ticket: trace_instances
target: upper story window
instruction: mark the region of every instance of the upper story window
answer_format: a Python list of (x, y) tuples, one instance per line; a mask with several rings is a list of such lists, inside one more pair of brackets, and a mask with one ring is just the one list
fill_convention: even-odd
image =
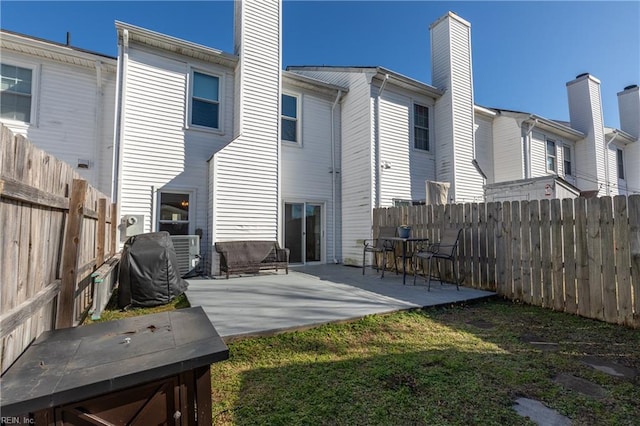
[(299, 143), (298, 121), (298, 98), (295, 96), (282, 94), (281, 99), (281, 140), (283, 141)]
[(413, 122), (414, 132), (413, 131), (414, 139), (414, 148), (416, 149), (428, 151), (430, 150), (429, 135), (429, 108), (418, 104), (414, 104), (414, 118)]
[(32, 99), (32, 90), (33, 72), (31, 69), (5, 64), (1, 64), (1, 81), (0, 104), (0, 118), (31, 123)]
[(548, 172), (557, 172), (557, 165), (556, 144), (554, 140), (546, 139), (546, 168)]
[(624, 166), (623, 150), (621, 149), (617, 149), (617, 164), (618, 178), (621, 179), (625, 179)]
[(570, 147), (565, 145), (564, 147), (563, 145), (563, 165), (564, 175), (567, 176), (573, 176), (572, 166), (572, 162), (571, 149)]
[(219, 105), (220, 107), (219, 93), (220, 79), (218, 77), (193, 71), (193, 78), (191, 108), (191, 124), (215, 129), (219, 129)]

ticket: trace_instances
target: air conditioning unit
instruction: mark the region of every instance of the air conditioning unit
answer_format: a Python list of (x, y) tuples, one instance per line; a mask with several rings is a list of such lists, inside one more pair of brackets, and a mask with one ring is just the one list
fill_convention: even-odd
[(178, 260), (178, 266), (180, 275), (183, 276), (194, 269), (198, 265), (200, 258), (200, 237), (197, 235), (171, 235), (171, 237)]

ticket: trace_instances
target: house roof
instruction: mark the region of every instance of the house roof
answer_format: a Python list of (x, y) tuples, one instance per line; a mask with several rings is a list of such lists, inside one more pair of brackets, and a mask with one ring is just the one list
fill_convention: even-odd
[(118, 42), (122, 44), (125, 30), (128, 34), (128, 40), (136, 42), (147, 46), (164, 50), (196, 59), (228, 66), (233, 68), (237, 63), (240, 58), (236, 55), (177, 38), (122, 22), (116, 20), (115, 25), (117, 30)]
[(495, 111), (500, 115), (505, 115), (510, 116), (534, 123), (535, 123), (535, 127), (552, 132), (568, 139), (576, 141), (583, 139), (587, 136), (584, 133), (572, 128), (571, 127), (560, 122), (542, 117), (536, 114), (526, 112), (504, 109), (490, 108)]
[(19, 33), (3, 29), (0, 29), (0, 47), (4, 50), (12, 51), (74, 65), (91, 68), (95, 68), (97, 61), (101, 61), (108, 71), (116, 73), (116, 58), (108, 55), (52, 41)]
[(416, 90), (425, 94), (431, 97), (437, 98), (441, 97), (444, 92), (436, 87), (427, 84), (380, 66), (326, 66), (289, 66), (285, 69), (292, 72), (301, 71), (316, 71), (339, 72), (362, 73), (369, 74), (371, 79), (383, 80), (388, 75), (392, 83), (404, 88), (411, 90)]
[(313, 78), (303, 75), (288, 71), (282, 71), (283, 80), (287, 83), (299, 87), (311, 90), (334, 94), (339, 91), (344, 93), (348, 92), (348, 88), (332, 84)]
[(639, 141), (635, 137), (621, 130), (614, 128), (605, 127), (605, 136), (608, 143), (613, 141), (621, 143), (625, 145)]

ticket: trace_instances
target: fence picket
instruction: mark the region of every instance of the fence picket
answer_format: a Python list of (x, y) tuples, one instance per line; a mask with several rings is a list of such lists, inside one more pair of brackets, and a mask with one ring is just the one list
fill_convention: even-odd
[(552, 305), (554, 310), (563, 311), (565, 306), (564, 295), (565, 297), (564, 284), (563, 257), (562, 234), (562, 219), (561, 200), (557, 199), (552, 199), (550, 203), (551, 205), (551, 253), (553, 288), (553, 300)]
[(573, 208), (574, 204), (571, 199), (562, 199), (562, 208), (563, 224), (562, 228), (563, 234), (564, 279), (565, 303), (565, 310), (570, 313), (577, 314), (576, 270), (575, 244), (574, 221), (574, 212)]
[(633, 295), (631, 283), (631, 275), (630, 271), (631, 267), (629, 244), (630, 246), (629, 220), (627, 216), (627, 197), (623, 196), (616, 196), (614, 199), (614, 210), (613, 214), (614, 228), (614, 233), (616, 273), (618, 304), (618, 322), (629, 325), (633, 324)]
[(577, 286), (578, 314), (586, 317), (590, 317), (590, 286), (589, 263), (589, 258), (587, 246), (587, 199), (580, 197), (575, 200), (575, 234), (576, 256), (576, 282)]
[(529, 201), (523, 200), (520, 204), (521, 243), (520, 252), (521, 259), (520, 263), (521, 267), (522, 283), (522, 300), (526, 303), (532, 303), (531, 282), (531, 250), (530, 245), (531, 233), (529, 207)]
[(543, 297), (542, 284), (542, 265), (541, 248), (540, 225), (540, 217), (539, 200), (532, 200), (529, 204), (529, 210), (531, 233), (531, 250), (532, 256), (531, 260), (532, 274), (531, 288), (532, 296), (532, 303), (538, 306), (542, 306)]
[(604, 319), (608, 322), (618, 322), (618, 316), (616, 288), (616, 262), (614, 241), (613, 206), (611, 197), (603, 197), (599, 199), (601, 216), (600, 220), (601, 240), (602, 272), (603, 294), (603, 311)]
[(602, 320), (604, 319), (602, 292), (602, 257), (600, 240), (602, 236), (600, 226), (600, 203), (598, 198), (592, 198), (587, 201), (587, 248), (589, 263), (589, 297), (590, 301), (589, 310), (589, 317), (596, 318)]
[(513, 294), (512, 297), (516, 300), (523, 301), (522, 275), (521, 254), (521, 243), (520, 232), (521, 228), (520, 213), (520, 205), (519, 201), (513, 201), (511, 208), (511, 245), (512, 267)]
[[(73, 243), (63, 240), (64, 230), (67, 224), (65, 218), (68, 207), (68, 183), (78, 176), (73, 167), (37, 148), (22, 136), (15, 136), (6, 126), (0, 126), (0, 232), (0, 324), (2, 335), (1, 373), (7, 369), (30, 343), (42, 333), (54, 327), (53, 318), (60, 315), (54, 302), (59, 288), (56, 280), (60, 275), (61, 257)], [(85, 264), (88, 258), (93, 262), (86, 271), (95, 265), (96, 218), (91, 217), (86, 220), (85, 230), (89, 240), (80, 238), (77, 243), (80, 250), (76, 259)], [(90, 285), (84, 292), (71, 294), (76, 299), (70, 305), (78, 304), (84, 308), (91, 302)], [(94, 188), (88, 188), (86, 192), (88, 209), (95, 210), (99, 194)], [(115, 212), (109, 222), (109, 235), (116, 235)], [(43, 294), (48, 296), (46, 300), (42, 299)], [(90, 216), (97, 216), (91, 211)]]
[[(437, 241), (445, 228), (464, 228), (459, 250), (459, 266), (467, 286), (494, 290), (506, 297), (579, 315), (622, 323), (635, 327), (640, 326), (640, 276), (640, 196), (625, 197), (592, 199), (536, 200), (517, 202), (501, 202), (378, 209), (374, 212), (374, 224), (379, 214), (383, 225), (394, 226), (406, 221), (415, 227), (415, 235)], [(452, 273), (448, 267), (443, 273)]]

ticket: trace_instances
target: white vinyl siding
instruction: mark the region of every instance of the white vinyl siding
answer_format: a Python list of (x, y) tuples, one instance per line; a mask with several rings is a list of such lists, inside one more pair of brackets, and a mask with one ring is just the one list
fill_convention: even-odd
[[(500, 182), (523, 179), (524, 177), (524, 161), (522, 137), (522, 130), (516, 119), (509, 117), (499, 116), (494, 119), (493, 126), (493, 136), (494, 140), (493, 155), (495, 167), (494, 172), (494, 182)], [(532, 169), (534, 169), (533, 157), (539, 157), (534, 155), (535, 144), (532, 142)], [(543, 167), (545, 162), (542, 162)]]
[(475, 132), (476, 154), (476, 158), (481, 169), (487, 177), (487, 184), (494, 183), (493, 146), (493, 120), (490, 118), (476, 115), (475, 120)]
[(99, 58), (105, 62), (101, 74), (101, 81), (98, 85), (96, 68), (80, 66), (14, 52), (7, 48), (2, 48), (2, 62), (29, 68), (33, 70), (31, 113), (31, 123), (0, 119), (12, 132), (26, 136), (35, 145), (65, 162), (75, 167), (80, 159), (89, 160), (89, 169), (76, 169), (80, 176), (105, 194), (110, 195), (112, 181), (111, 176), (113, 156), (113, 112), (115, 108), (115, 59)]
[[(301, 122), (301, 132), (304, 137), (304, 142), (302, 146), (295, 144), (282, 144), (282, 198), (284, 202), (322, 204), (325, 215), (324, 225), (325, 237), (323, 241), (324, 249), (321, 257), (327, 261), (334, 258), (339, 258), (340, 247), (339, 234), (336, 235), (336, 254), (333, 253), (333, 240), (334, 230), (332, 196), (331, 116), (331, 110), (334, 99), (311, 93), (305, 93), (301, 95), (295, 95), (297, 99), (304, 98), (300, 109), (302, 117), (313, 117), (313, 120), (305, 120)], [(340, 169), (339, 157), (340, 147), (340, 135), (338, 126), (335, 133), (336, 139), (336, 172)], [(340, 221), (339, 196), (339, 191), (336, 195), (336, 220)], [(335, 113), (335, 121), (339, 121), (340, 108), (338, 104)], [(336, 173), (338, 189), (340, 182), (340, 174)]]
[(435, 156), (427, 151), (414, 148), (413, 132), (415, 128), (414, 123), (414, 105), (423, 105), (428, 113), (433, 102), (425, 99), (418, 102), (411, 98), (410, 94), (397, 89), (389, 83), (385, 88), (380, 105), (380, 164), (388, 167), (379, 167), (380, 177), (380, 206), (384, 207), (393, 206), (393, 199), (424, 200), (426, 196), (425, 180), (435, 180)]
[(480, 201), (483, 197), (483, 179), (472, 163), (475, 157), (473, 88), (470, 29), (469, 25), (454, 15), (450, 14), (431, 27), (432, 52), (432, 65), (433, 85), (446, 92), (435, 104), (436, 148), (437, 180), (451, 182), (450, 195), (456, 202)]
[[(191, 63), (185, 58), (158, 52), (133, 44), (128, 51), (125, 87), (126, 96), (123, 108), (121, 187), (121, 214), (141, 214), (145, 216), (145, 232), (158, 230), (158, 222), (152, 223), (152, 219), (158, 216), (161, 192), (189, 193), (189, 232), (208, 228), (208, 170), (207, 159), (229, 141), (231, 135), (200, 131), (196, 129), (185, 129), (189, 88), (188, 80), (193, 67), (226, 80), (226, 85), (221, 80), (219, 96), (223, 109), (219, 112), (221, 127), (232, 128), (233, 76), (222, 67), (200, 62)], [(204, 234), (202, 247), (208, 247), (209, 234)]]
[(567, 84), (571, 127), (587, 135), (585, 139), (577, 143), (575, 153), (576, 171), (576, 178), (577, 186), (582, 190), (599, 190), (600, 197), (606, 195), (605, 158), (605, 142), (600, 91), (600, 83), (590, 76), (585, 76)]
[[(274, 240), (278, 239), (280, 190), (279, 185), (280, 115), (280, 4), (274, 3), (237, 2), (235, 6), (237, 34), (242, 40), (236, 40), (242, 47), (240, 62), (238, 66), (240, 90), (240, 124), (238, 137), (214, 155), (213, 170), (214, 188), (212, 214), (213, 237), (215, 241), (247, 239)], [(217, 266), (214, 259), (214, 271)]]

